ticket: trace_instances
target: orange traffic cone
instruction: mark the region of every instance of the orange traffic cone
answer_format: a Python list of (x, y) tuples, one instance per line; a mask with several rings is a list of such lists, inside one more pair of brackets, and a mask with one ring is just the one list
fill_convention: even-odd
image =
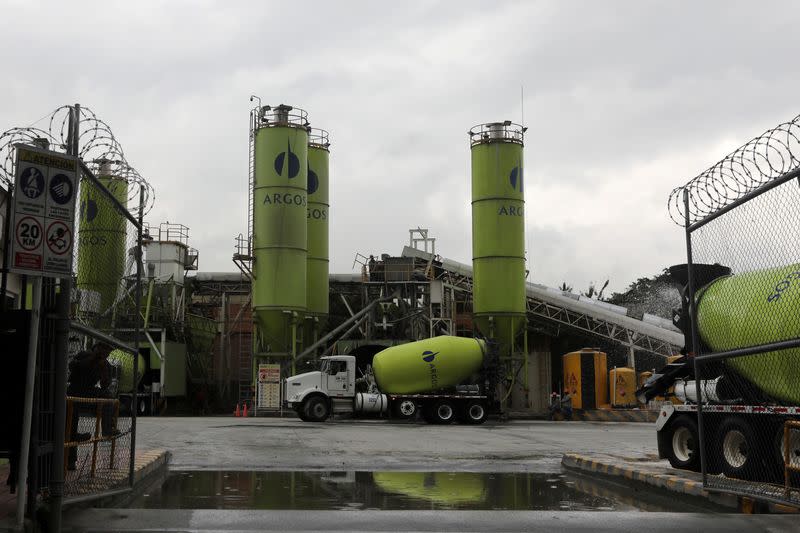
[(241, 416), (240, 411), (240, 407), (238, 403), (237, 404), (234, 412), (234, 416), (236, 417), (240, 417)]
[(248, 406), (247, 402), (245, 402), (242, 416), (244, 417), (248, 417)]

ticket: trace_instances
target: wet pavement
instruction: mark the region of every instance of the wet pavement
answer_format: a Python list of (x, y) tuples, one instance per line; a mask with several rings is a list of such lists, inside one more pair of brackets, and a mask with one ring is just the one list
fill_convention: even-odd
[(661, 502), (633, 497), (632, 491), (616, 490), (581, 477), (567, 474), (446, 472), (366, 472), (344, 471), (321, 472), (187, 471), (171, 472), (163, 485), (141, 495), (130, 504), (131, 508), (191, 509), (314, 510), (547, 510), (570, 511), (660, 511), (687, 512), (691, 509), (666, 500)]
[(260, 470), (358, 470), (362, 471), (385, 470), (507, 472), (559, 472), (562, 455), (567, 451), (588, 454), (599, 450), (624, 457), (656, 457), (655, 429), (651, 424), (631, 423), (517, 421), (503, 423), (492, 421), (480, 426), (408, 424), (376, 420), (338, 420), (321, 423), (307, 423), (294, 418), (235, 418), (231, 417), (175, 418), (147, 417), (138, 420), (137, 449), (167, 448), (173, 452), (171, 466), (175, 469)]
[(75, 509), (65, 517), (65, 531), (519, 531), (523, 530), (624, 532), (692, 530), (798, 531), (797, 516), (754, 516), (723, 514), (697, 507), (697, 500), (665, 497), (622, 484), (612, 486), (581, 475), (565, 474), (559, 463), (565, 452), (588, 454), (600, 451), (607, 455), (657, 462), (654, 428), (649, 424), (625, 423), (515, 421), (507, 423), (491, 422), (481, 426), (434, 426), (374, 421), (339, 420), (323, 423), (304, 423), (296, 419), (212, 418), (142, 418), (136, 440), (138, 449), (166, 448), (172, 451), (171, 473), (163, 486), (158, 483), (126, 509)]

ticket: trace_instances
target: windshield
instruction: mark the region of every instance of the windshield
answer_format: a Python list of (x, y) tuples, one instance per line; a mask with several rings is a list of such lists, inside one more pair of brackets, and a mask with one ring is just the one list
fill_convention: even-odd
[(327, 374), (330, 366), (330, 360), (323, 360), (320, 367), (320, 371)]

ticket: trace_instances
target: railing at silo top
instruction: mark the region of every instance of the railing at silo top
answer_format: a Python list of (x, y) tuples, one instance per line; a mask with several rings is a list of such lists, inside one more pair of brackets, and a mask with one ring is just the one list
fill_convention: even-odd
[(470, 146), (492, 142), (507, 142), (520, 144), (524, 144), (524, 134), (528, 128), (507, 120), (503, 122), (486, 123), (474, 126), (468, 132), (470, 139)]

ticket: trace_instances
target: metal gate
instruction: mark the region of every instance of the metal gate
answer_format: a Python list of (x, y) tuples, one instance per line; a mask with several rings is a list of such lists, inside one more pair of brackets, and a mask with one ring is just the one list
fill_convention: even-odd
[(753, 139), (672, 193), (669, 206), (671, 218), (685, 229), (687, 253), (685, 305), (691, 322), (691, 341), (686, 349), (694, 358), (694, 397), (702, 399), (697, 403), (702, 475), (705, 488), (785, 504), (800, 505), (800, 433), (795, 422), (800, 402), (800, 220), (800, 116)]

